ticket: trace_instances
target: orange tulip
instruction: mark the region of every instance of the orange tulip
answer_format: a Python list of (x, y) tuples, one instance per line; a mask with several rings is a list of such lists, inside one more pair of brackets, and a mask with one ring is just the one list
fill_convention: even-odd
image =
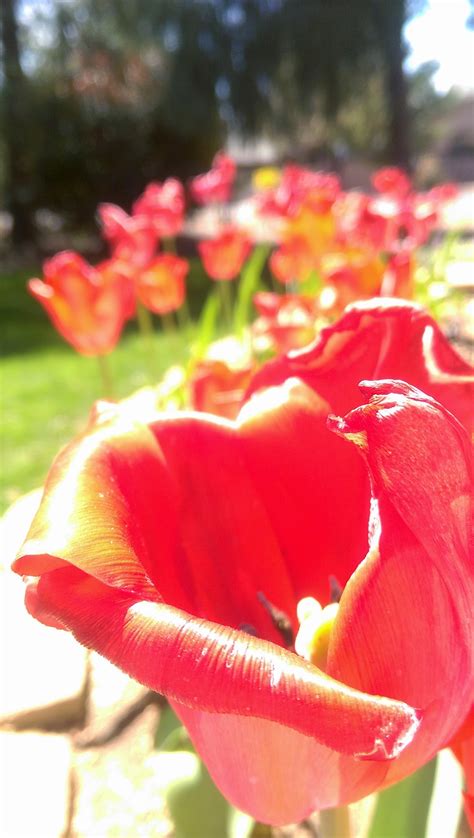
[(198, 250), (203, 262), (206, 271), (211, 278), (217, 281), (234, 279), (239, 273), (250, 252), (251, 242), (247, 235), (235, 227), (229, 226), (222, 229), (216, 238), (199, 243)]
[(156, 313), (163, 315), (179, 309), (185, 300), (185, 278), (189, 269), (189, 263), (184, 259), (169, 253), (159, 255), (148, 265), (146, 269), (137, 275), (136, 282), (136, 289), (138, 298), (147, 308)]
[(44, 279), (32, 278), (28, 284), (29, 291), (42, 304), (59, 333), (80, 353), (86, 355), (101, 355), (110, 352), (117, 343), (125, 321), (134, 312), (133, 293), (130, 281), (119, 261), (111, 260), (93, 267), (78, 254), (72, 251), (63, 251), (44, 263), (43, 270)]

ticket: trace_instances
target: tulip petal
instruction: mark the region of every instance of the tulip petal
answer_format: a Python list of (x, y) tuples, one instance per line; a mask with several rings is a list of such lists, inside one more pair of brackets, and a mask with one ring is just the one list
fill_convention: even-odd
[(381, 687), (394, 698), (418, 705), (425, 715), (416, 740), (388, 771), (387, 782), (394, 782), (419, 767), (452, 737), (469, 708), (473, 688), (474, 664), (471, 652), (474, 597), (472, 567), (466, 547), (466, 530), (470, 484), (469, 462), (466, 457), (465, 433), (454, 417), (430, 398), (401, 382), (377, 382), (369, 384), (373, 395), (369, 404), (351, 412), (345, 419), (330, 421), (335, 430), (360, 446), (369, 466), (374, 488), (371, 550), (350, 580), (342, 596), (328, 655), (328, 673), (366, 692), (378, 692)]
[(259, 600), (258, 593), (263, 593), (269, 601), (294, 621), (296, 605), (295, 591), (282, 552), (273, 532), (272, 522), (250, 479), (234, 424), (217, 418), (189, 414), (153, 423), (151, 429), (156, 435), (174, 481), (180, 532), (179, 537), (193, 583), (193, 613), (235, 627), (249, 623), (258, 634), (281, 644), (282, 638)]
[(360, 761), (348, 756), (343, 756), (307, 736), (279, 723), (265, 719), (227, 714), (218, 714), (192, 709), (180, 703), (172, 702), (175, 710), (187, 728), (212, 777), (225, 796), (237, 807), (252, 814), (257, 821), (278, 825), (299, 822), (316, 810), (337, 806), (344, 799), (348, 801), (361, 799), (383, 784), (390, 762)]
[(246, 404), (237, 420), (239, 435), (247, 466), (254, 485), (265, 506), (291, 573), (298, 600), (311, 594), (324, 604), (330, 600), (330, 576), (336, 577), (341, 586), (345, 584), (367, 550), (367, 527), (370, 493), (365, 466), (356, 451), (328, 431), (326, 421), (329, 405), (298, 379), (290, 379), (279, 387), (269, 388), (257, 394)]
[[(75, 565), (108, 584), (122, 588), (147, 599), (159, 599), (160, 595), (153, 583), (159, 578), (161, 592), (182, 590), (180, 605), (188, 605), (186, 581), (178, 572), (176, 558), (176, 531), (177, 525), (172, 483), (157, 442), (146, 426), (124, 421), (101, 425), (63, 450), (55, 461), (48, 478), (40, 507), (20, 556), (12, 566), (20, 574), (35, 576), (68, 564)], [(156, 527), (157, 510), (161, 511), (167, 527)]]
[(451, 744), (451, 747), (455, 755), (461, 764), (464, 772), (465, 781), (464, 788), (464, 806), (466, 814), (470, 827), (474, 832), (474, 706), (468, 717)]
[(434, 320), (418, 305), (404, 301), (385, 298), (374, 299), (349, 305), (338, 321), (322, 331), (314, 343), (304, 349), (292, 352), (267, 364), (253, 378), (249, 391), (277, 384), (292, 376), (299, 377), (328, 402), (335, 413), (342, 415), (361, 402), (357, 384), (360, 380), (390, 378), (404, 380), (439, 400), (469, 429), (473, 427), (474, 370), (450, 345)]
[(335, 681), (301, 658), (269, 642), (211, 622), (195, 618), (184, 612), (164, 604), (138, 600), (132, 594), (109, 587), (73, 567), (47, 572), (34, 584), (26, 600), (34, 616), (47, 622), (53, 616), (73, 632), (80, 643), (95, 649), (140, 682), (193, 709), (220, 714), (232, 714), (270, 720), (287, 726), (340, 753), (371, 760), (388, 760), (398, 755), (412, 739), (419, 725), (418, 712), (405, 704), (378, 696), (363, 694)]

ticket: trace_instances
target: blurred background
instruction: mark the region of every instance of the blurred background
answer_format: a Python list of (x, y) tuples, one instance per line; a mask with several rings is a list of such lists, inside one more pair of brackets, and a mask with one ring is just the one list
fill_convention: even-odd
[(48, 244), (52, 234), (94, 233), (97, 202), (109, 200), (127, 208), (148, 182), (173, 175), (186, 179), (208, 167), (216, 150), (223, 147), (235, 156), (239, 169), (237, 197), (245, 197), (254, 167), (294, 162), (339, 172), (346, 188), (370, 186), (369, 175), (375, 166), (392, 162), (414, 172), (418, 186), (429, 186), (440, 180), (474, 181), (474, 6), (470, 0), (203, 0), (2, 0), (1, 140), (0, 147), (1, 238), (4, 252), (26, 247), (40, 253), (59, 248)]

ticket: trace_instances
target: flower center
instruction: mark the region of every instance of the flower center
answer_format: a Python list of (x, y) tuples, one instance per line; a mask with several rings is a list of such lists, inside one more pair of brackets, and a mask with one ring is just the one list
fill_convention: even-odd
[(326, 669), (328, 651), (331, 634), (339, 606), (339, 602), (333, 602), (323, 608), (317, 600), (312, 597), (305, 597), (297, 604), (297, 615), (300, 626), (295, 641), (295, 649), (296, 653), (322, 670)]

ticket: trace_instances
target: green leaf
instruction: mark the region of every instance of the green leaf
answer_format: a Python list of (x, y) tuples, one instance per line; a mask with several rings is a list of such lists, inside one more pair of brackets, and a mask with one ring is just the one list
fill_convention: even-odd
[(379, 794), (368, 838), (424, 838), (434, 783), (436, 764), (436, 757), (417, 772), (399, 783), (385, 790)]
[(217, 320), (220, 308), (220, 301), (215, 288), (208, 296), (200, 317), (197, 330), (197, 338), (193, 353), (195, 359), (199, 359), (204, 356), (207, 348), (215, 336)]
[(315, 296), (321, 292), (323, 286), (321, 275), (316, 270), (312, 270), (308, 276), (304, 280), (304, 281), (298, 284), (298, 292), (303, 295), (310, 296)]
[(241, 337), (244, 330), (250, 319), (251, 305), (252, 299), (259, 287), (263, 268), (267, 258), (270, 249), (270, 245), (257, 245), (242, 272), (238, 287), (237, 299), (234, 312), (234, 332), (237, 337)]

